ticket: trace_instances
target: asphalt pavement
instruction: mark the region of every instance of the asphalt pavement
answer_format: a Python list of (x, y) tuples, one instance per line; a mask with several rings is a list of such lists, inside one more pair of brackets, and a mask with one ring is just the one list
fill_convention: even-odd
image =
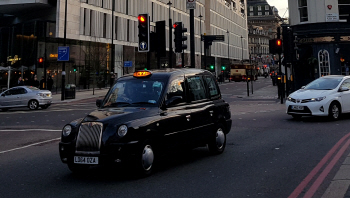
[[(329, 186), (321, 198), (350, 198), (350, 154), (348, 154), (346, 158), (342, 164), (334, 177), (331, 182)], [(62, 103), (66, 103), (92, 98), (99, 98), (104, 96), (108, 92), (109, 88), (98, 88), (94, 89), (77, 90), (75, 94), (75, 99), (69, 99), (61, 100), (61, 94), (53, 92), (53, 99), (52, 104)], [(254, 94), (244, 95), (240, 95), (234, 96), (238, 98), (251, 99), (278, 99), (277, 91), (275, 86), (270, 85), (258, 90), (254, 90)], [(229, 82), (220, 83), (220, 87), (229, 85), (231, 83), (236, 83), (234, 82)], [(281, 102), (276, 102), (277, 105)], [(283, 103), (279, 105), (284, 105)]]

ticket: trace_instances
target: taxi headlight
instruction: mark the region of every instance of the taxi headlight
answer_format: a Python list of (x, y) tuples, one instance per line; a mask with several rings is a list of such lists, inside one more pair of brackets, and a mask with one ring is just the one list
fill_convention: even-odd
[(71, 125), (67, 124), (69, 125), (65, 125), (62, 131), (62, 135), (65, 137), (69, 136), (71, 134), (72, 130), (72, 129)]
[(121, 137), (125, 136), (127, 134), (128, 128), (126, 125), (121, 125), (118, 129), (118, 135)]
[(292, 98), (290, 97), (287, 98), (288, 101), (292, 101)]
[(321, 101), (327, 97), (325, 95), (324, 97), (313, 98), (312, 97), (311, 102), (317, 102)]

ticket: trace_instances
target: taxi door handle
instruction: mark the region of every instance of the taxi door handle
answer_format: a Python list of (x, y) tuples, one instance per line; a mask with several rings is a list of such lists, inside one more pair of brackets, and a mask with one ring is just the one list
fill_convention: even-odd
[(187, 121), (190, 121), (191, 117), (191, 115), (187, 115), (186, 117)]
[(211, 116), (213, 116), (213, 110), (209, 111), (210, 115)]

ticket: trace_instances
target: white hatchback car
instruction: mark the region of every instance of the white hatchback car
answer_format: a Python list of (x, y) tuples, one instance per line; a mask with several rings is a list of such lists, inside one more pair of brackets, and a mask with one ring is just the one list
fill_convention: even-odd
[(317, 79), (305, 86), (289, 95), (286, 102), (286, 113), (290, 115), (294, 118), (300, 118), (303, 116), (329, 116), (330, 119), (335, 120), (339, 119), (341, 114), (350, 112), (350, 76), (328, 75)]

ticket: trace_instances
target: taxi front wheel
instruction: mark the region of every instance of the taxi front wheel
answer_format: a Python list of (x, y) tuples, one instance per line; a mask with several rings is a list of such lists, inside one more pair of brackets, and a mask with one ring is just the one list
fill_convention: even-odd
[(224, 127), (222, 124), (218, 124), (215, 129), (216, 129), (214, 133), (212, 135), (211, 139), (209, 140), (208, 147), (210, 153), (215, 154), (221, 154), (225, 150), (226, 142), (226, 135), (224, 131)]
[(134, 162), (134, 169), (136, 169), (136, 174), (137, 172), (138, 176), (147, 176), (151, 174), (154, 168), (154, 161), (155, 157), (153, 147), (151, 143), (151, 141), (144, 141), (139, 148), (137, 152), (135, 164)]
[(341, 109), (339, 104), (335, 102), (332, 102), (329, 108), (329, 113), (328, 115), (331, 120), (338, 120), (341, 114)]
[(71, 171), (72, 172), (76, 174), (82, 174), (86, 172), (90, 167), (89, 165), (74, 164), (73, 162), (69, 162), (68, 165), (68, 167)]

